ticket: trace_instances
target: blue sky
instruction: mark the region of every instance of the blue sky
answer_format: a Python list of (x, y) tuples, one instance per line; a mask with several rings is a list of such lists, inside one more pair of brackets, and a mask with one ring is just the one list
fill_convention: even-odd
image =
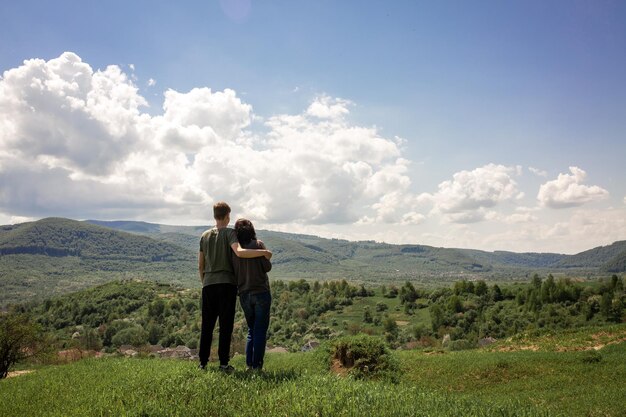
[[(245, 155), (260, 166), (258, 179), (236, 178), (234, 191), (218, 183), (204, 186), (199, 165), (184, 177), (160, 177), (145, 167), (146, 184), (160, 191), (137, 198), (134, 160), (147, 153), (149, 138), (141, 137), (135, 146), (98, 159), (114, 161), (91, 173), (77, 152), (87, 144), (94, 132), (73, 132), (77, 142), (57, 138), (59, 120), (75, 120), (77, 116), (53, 111), (38, 100), (28, 105), (46, 114), (45, 130), (25, 129), (35, 120), (14, 121), (7, 111), (2, 117), (14, 136), (0, 137), (0, 150), (10, 158), (0, 162), (0, 219), (3, 223), (52, 215), (76, 217), (129, 218), (180, 223), (199, 223), (208, 211), (200, 209), (214, 199), (230, 198), (237, 213), (251, 217), (264, 227), (348, 238), (523, 251), (574, 252), (626, 238), (626, 79), (626, 3), (618, 1), (482, 1), (394, 2), (319, 1), (313, 2), (224, 0), (183, 2), (6, 2), (0, 6), (0, 70), (36, 74), (24, 61), (37, 58), (49, 62), (70, 51), (95, 74), (113, 64), (127, 77), (113, 82), (134, 86), (144, 102), (127, 122), (130, 130), (164, 132), (161, 117), (176, 124), (178, 143), (187, 143), (171, 160), (183, 155), (192, 163), (211, 154)], [(98, 203), (66, 206), (35, 186), (17, 193), (15, 177), (55, 179), (60, 180), (46, 186), (80, 193), (102, 183), (106, 199), (87, 199)], [(180, 97), (186, 116), (166, 115), (164, 93), (170, 91), (182, 94), (206, 87), (212, 92)], [(301, 204), (286, 201), (279, 189), (271, 191), (277, 165), (294, 181), (284, 185)], [(351, 148), (318, 160), (309, 153), (327, 135), (340, 142), (319, 148), (329, 154), (348, 139)], [(206, 112), (201, 122), (189, 117), (194, 111), (214, 112), (212, 102), (243, 118), (238, 122)], [(4, 75), (5, 94), (33, 98), (24, 92), (31, 87)], [(354, 174), (350, 179), (338, 174), (315, 181), (316, 169), (333, 167)], [(213, 140), (192, 132), (192, 126), (210, 126), (220, 138)], [(243, 170), (237, 161), (223, 169), (223, 184)], [(121, 119), (100, 117), (85, 110), (106, 131)], [(113, 133), (97, 146), (133, 140)], [(194, 199), (197, 209), (190, 210), (189, 192), (195, 187), (204, 188)], [(379, 159), (358, 152), (371, 148), (383, 152)], [(293, 165), (308, 157), (302, 173), (294, 173)], [(44, 165), (24, 168), (29, 157)], [(190, 190), (172, 191), (183, 181)], [(367, 163), (367, 173), (352, 169)], [(235, 99), (218, 95), (233, 90)], [(303, 117), (297, 125), (287, 115)], [(69, 191), (65, 201), (77, 201)]]

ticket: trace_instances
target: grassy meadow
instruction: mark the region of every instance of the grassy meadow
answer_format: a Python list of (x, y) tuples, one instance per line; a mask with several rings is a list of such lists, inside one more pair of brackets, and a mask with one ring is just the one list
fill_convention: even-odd
[[(37, 367), (33, 372), (0, 381), (0, 416), (36, 415), (47, 416), (251, 416), (262, 413), (267, 416), (524, 416), (624, 416), (626, 365), (625, 324), (568, 331), (552, 337), (528, 335), (517, 342), (509, 340), (484, 349), (457, 352), (437, 351), (394, 351), (394, 355), (400, 365), (398, 382), (359, 380), (330, 371), (323, 348), (306, 353), (268, 354), (265, 374), (245, 373), (243, 357), (238, 354), (232, 362), (238, 371), (229, 376), (218, 372), (214, 363), (207, 372), (198, 371), (193, 362), (175, 360), (107, 358), (84, 360), (67, 365)], [(601, 341), (588, 351), (590, 340)]]

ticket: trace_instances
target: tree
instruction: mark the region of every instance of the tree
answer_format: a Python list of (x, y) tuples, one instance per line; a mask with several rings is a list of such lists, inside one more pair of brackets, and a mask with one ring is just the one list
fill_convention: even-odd
[(98, 351), (98, 350), (102, 349), (102, 341), (100, 337), (95, 329), (87, 328), (82, 333), (78, 339), (79, 347), (82, 349), (90, 350), (94, 350)]
[(502, 301), (504, 298), (502, 292), (500, 288), (497, 284), (493, 284), (495, 285), (492, 288), (492, 300), (495, 302)]
[(623, 289), (623, 285), (622, 281), (617, 275), (613, 274), (611, 278), (611, 289), (614, 291), (622, 291)]
[(554, 278), (550, 273), (547, 278), (543, 283), (541, 289), (541, 300), (543, 304), (551, 303), (555, 301), (556, 286)]
[(383, 325), (385, 333), (385, 336), (388, 341), (393, 341), (397, 339), (398, 333), (398, 326), (396, 322), (396, 321), (389, 317), (384, 320)]
[(532, 278), (532, 279), (531, 283), (534, 288), (539, 289), (541, 288), (542, 284), (542, 280), (539, 276), (539, 275), (535, 273)]
[(133, 325), (133, 326), (125, 328), (121, 330), (113, 336), (112, 340), (112, 344), (117, 347), (124, 345), (141, 346), (145, 344), (148, 340), (148, 334), (141, 326), (137, 325)]
[(364, 319), (363, 319), (365, 323), (371, 323), (373, 322), (373, 318), (370, 310), (369, 307), (365, 307), (364, 310)]
[(413, 314), (414, 310), (418, 309), (417, 308), (417, 304), (414, 302), (416, 301), (409, 301), (405, 303), (404, 308), (404, 312), (407, 314)]
[(614, 298), (611, 303), (611, 307), (609, 312), (608, 319), (609, 320), (616, 323), (620, 323), (622, 320), (624, 306), (621, 300), (617, 298)]
[(27, 316), (19, 314), (6, 314), (0, 316), (0, 379), (5, 378), (8, 374), (9, 369), (16, 363), (21, 361), (38, 353), (38, 330), (35, 324), (32, 323)]
[(445, 314), (442, 308), (439, 304), (432, 304), (430, 307), (430, 313), (432, 326), (432, 330), (435, 332), (438, 331), (439, 327), (444, 324)]
[(378, 312), (382, 312), (388, 309), (388, 305), (382, 302), (377, 302), (376, 307), (376, 311)]
[(476, 283), (475, 288), (475, 294), (479, 296), (480, 296), (484, 295), (488, 293), (488, 289), (487, 285), (484, 280), (480, 280)]
[(447, 306), (448, 310), (452, 313), (459, 313), (463, 311), (463, 306), (460, 297), (456, 295), (450, 296), (447, 302)]
[(608, 292), (604, 292), (602, 296), (600, 304), (600, 311), (603, 316), (608, 320), (611, 314), (612, 300), (612, 294)]
[(162, 336), (162, 331), (161, 327), (154, 323), (152, 321), (148, 326), (147, 333), (148, 331), (148, 342), (153, 345), (157, 344), (160, 339)]

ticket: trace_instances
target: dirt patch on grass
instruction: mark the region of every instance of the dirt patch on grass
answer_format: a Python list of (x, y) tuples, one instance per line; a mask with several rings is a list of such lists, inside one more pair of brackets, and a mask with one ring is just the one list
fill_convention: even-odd
[(405, 326), (409, 324), (409, 322), (407, 321), (400, 320), (396, 320), (395, 323), (399, 326)]
[(33, 370), (22, 370), (20, 371), (16, 371), (8, 372), (7, 378), (17, 377), (18, 376), (31, 373), (35, 371)]
[[(607, 346), (621, 343), (626, 341), (626, 337), (622, 337), (617, 339), (611, 340), (604, 343), (596, 343), (591, 345), (583, 346), (566, 347), (562, 346), (557, 347), (556, 351), (560, 352), (573, 351), (589, 351), (593, 350), (597, 351)], [(596, 341), (600, 338), (595, 338), (593, 334), (592, 336)]]
[(441, 350), (434, 350), (432, 351), (424, 352), (425, 355), (441, 355), (446, 353), (445, 351)]
[(334, 358), (331, 363), (330, 370), (333, 374), (344, 377), (348, 375), (349, 371), (349, 369), (343, 366), (338, 358)]
[(502, 352), (524, 351), (538, 351), (540, 350), (539, 346), (535, 345), (509, 346), (511, 345), (507, 346), (502, 346), (497, 348), (496, 350)]
[(509, 338), (503, 346), (494, 346), (492, 350), (504, 352), (523, 351), (552, 351), (559, 352), (599, 350), (610, 345), (626, 342), (626, 330), (620, 329), (615, 331), (609, 329), (586, 335), (576, 334), (572, 335), (568, 341), (553, 335), (549, 335), (537, 338), (534, 340), (527, 340), (517, 341), (518, 345)]

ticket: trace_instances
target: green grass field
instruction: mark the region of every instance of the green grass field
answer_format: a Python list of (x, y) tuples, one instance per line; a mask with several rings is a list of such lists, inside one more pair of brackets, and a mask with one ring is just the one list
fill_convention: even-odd
[[(251, 375), (243, 371), (243, 358), (237, 355), (232, 361), (238, 371), (231, 375), (220, 374), (214, 367), (207, 372), (196, 371), (194, 363), (174, 360), (109, 358), (84, 360), (68, 365), (38, 367), (31, 373), (0, 381), (0, 416), (251, 416), (261, 414), (265, 416), (501, 416), (625, 416), (626, 343), (622, 340), (626, 324), (575, 331), (552, 337), (559, 343), (540, 345), (538, 341), (547, 339), (547, 335), (525, 336), (519, 348), (535, 343), (538, 350), (516, 350), (513, 341), (505, 341), (487, 350), (449, 352), (395, 351), (400, 364), (399, 383), (356, 380), (335, 375), (328, 370), (321, 350), (313, 353), (271, 354), (266, 358), (266, 374)], [(607, 344), (596, 351), (580, 351), (601, 332)], [(558, 352), (565, 339), (568, 350)]]

